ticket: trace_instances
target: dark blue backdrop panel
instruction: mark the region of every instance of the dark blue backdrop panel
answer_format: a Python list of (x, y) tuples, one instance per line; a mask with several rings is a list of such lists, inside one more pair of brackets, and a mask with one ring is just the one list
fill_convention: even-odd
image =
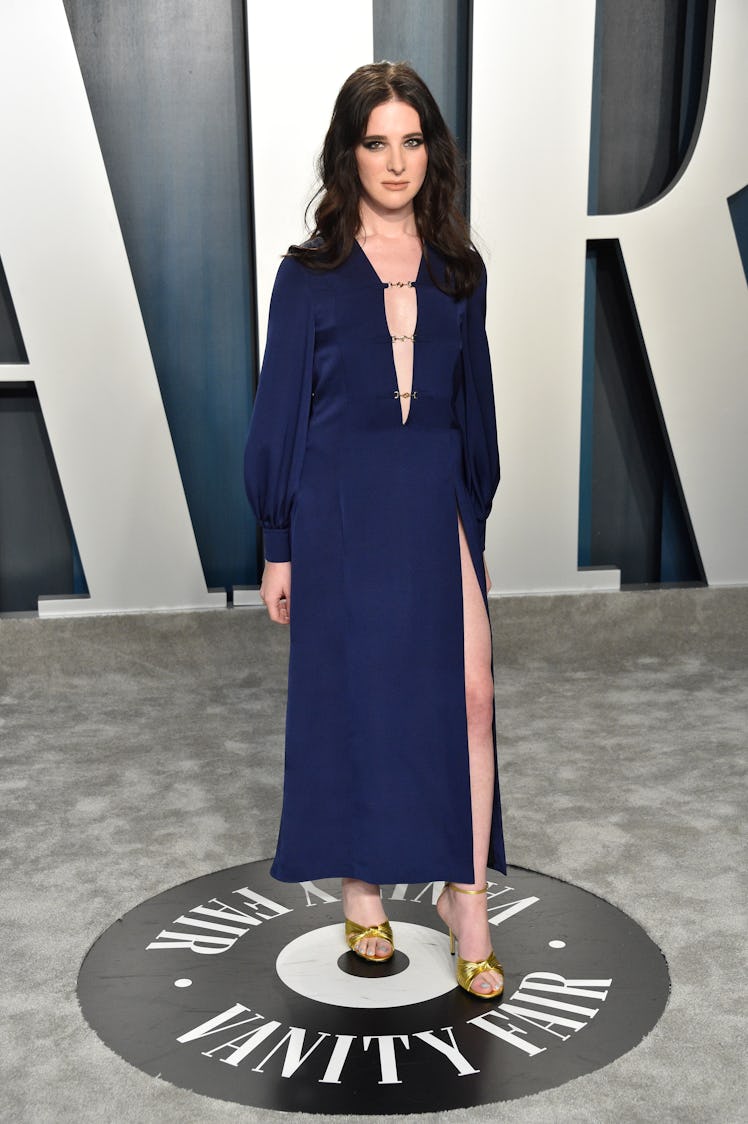
[(40, 593), (61, 596), (85, 589), (83, 574), (76, 588), (74, 549), (68, 516), (35, 389), (31, 382), (2, 382), (2, 364), (27, 364), (27, 354), (4, 269), (0, 260), (0, 612), (34, 611)]
[(2, 262), (0, 258), (0, 364), (24, 364), (28, 362), (25, 346)]
[[(36, 610), (39, 593), (62, 596), (76, 592), (74, 549), (69, 519), (38, 399), (32, 383), (0, 384), (0, 611), (11, 612)], [(80, 590), (85, 592), (85, 582), (81, 573)]]
[(208, 586), (227, 587), (256, 580), (255, 526), (242, 487), (242, 453), (250, 412), (255, 351), (253, 282), (250, 266), (251, 231), (245, 25), (242, 0), (89, 0), (64, 0), (129, 257)]
[(681, 165), (698, 122), (707, 55), (707, 39), (712, 3), (702, 0), (597, 0), (596, 56), (593, 152), (597, 163), (592, 172), (597, 187), (590, 201), (591, 213), (609, 214), (630, 211), (651, 202), (672, 183)]
[(670, 582), (702, 582), (703, 573), (662, 417), (618, 243), (599, 240), (588, 249), (591, 266), (587, 279), (594, 285), (594, 302), (587, 312), (594, 317), (594, 336), (592, 396), (586, 407), (591, 415), (592, 457), (587, 503), (589, 507), (589, 537), (583, 545), (585, 564), (596, 566), (614, 565), (620, 567), (622, 585), (634, 585)]
[(748, 185), (728, 199), (728, 204), (740, 255), (747, 282), (748, 280)]
[[(579, 565), (620, 566), (623, 584), (702, 581), (703, 573), (648, 362), (623, 264), (615, 246), (594, 243), (589, 247), (585, 316), (580, 479)], [(591, 213), (627, 212), (647, 204), (667, 189), (679, 173), (699, 122), (708, 72), (712, 4), (707, 0), (598, 0), (591, 114), (589, 208)]]
[(592, 246), (588, 244), (586, 252), (585, 271), (584, 328), (580, 446), (580, 488), (578, 530), (578, 563), (580, 567), (589, 567), (591, 563), (591, 548), (593, 531), (592, 514), (592, 492), (594, 444), (593, 434), (595, 388), (595, 314), (597, 298), (597, 256)]
[(374, 46), (374, 60), (406, 61), (411, 63), (431, 89), (450, 128), (455, 135), (464, 154), (469, 151), (469, 96), (471, 3), (467, 0), (373, 0)]

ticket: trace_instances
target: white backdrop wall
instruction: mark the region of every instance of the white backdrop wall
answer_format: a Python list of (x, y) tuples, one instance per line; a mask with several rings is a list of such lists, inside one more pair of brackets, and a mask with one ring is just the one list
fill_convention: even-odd
[(748, 146), (744, 135), (748, 111), (748, 6), (741, 0), (718, 0), (716, 5), (708, 88), (703, 118), (690, 158), (674, 185), (649, 207), (623, 215), (591, 216), (587, 221), (587, 238), (619, 238), (663, 414), (709, 585), (743, 584), (748, 579), (748, 512), (743, 487), (748, 475), (748, 289), (726, 200), (748, 183)]
[[(747, 415), (748, 295), (725, 199), (748, 181), (745, 146), (739, 142), (748, 104), (744, 61), (748, 44), (748, 7), (740, 0), (717, 0), (709, 94), (701, 132), (685, 174), (663, 199), (633, 215), (587, 217), (595, 0), (525, 0), (524, 4), (475, 0), (473, 30), (471, 215), (490, 270), (488, 325), (496, 375), (497, 408), (504, 477), (489, 525), (487, 552), (496, 593), (617, 589), (617, 570), (577, 569), (585, 245), (588, 238), (620, 238), (642, 328), (708, 580), (713, 584), (748, 582), (748, 524), (740, 493), (748, 472), (748, 448), (741, 439)], [(0, 181), (0, 249), (30, 365), (2, 369), (0, 379), (35, 379), (91, 592), (90, 601), (40, 603), (40, 612), (69, 613), (218, 606), (226, 600), (206, 590), (110, 193), (60, 0), (6, 0), (0, 11), (0, 124), (17, 155)], [(269, 294), (280, 254), (303, 234), (302, 213), (313, 187), (314, 164), (339, 84), (354, 67), (373, 58), (372, 0), (326, 0), (324, 5), (284, 0), (247, 5), (258, 317), (263, 341)], [(44, 278), (74, 252), (79, 265), (75, 284), (58, 284), (55, 306)]]

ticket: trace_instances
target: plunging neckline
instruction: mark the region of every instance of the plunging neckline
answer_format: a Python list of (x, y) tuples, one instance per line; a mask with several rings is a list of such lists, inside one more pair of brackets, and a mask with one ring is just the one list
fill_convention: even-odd
[[(415, 279), (411, 281), (396, 280), (392, 281), (382, 280), (359, 242), (355, 240), (356, 245), (360, 251), (372, 276), (376, 279), (382, 294), (382, 315), (385, 329), (390, 341), (391, 370), (394, 383), (394, 396), (399, 408), (401, 429), (407, 427), (411, 417), (413, 402), (417, 394), (416, 379), (416, 352), (415, 341), (418, 329), (418, 323), (420, 311), (417, 291), (420, 284), (421, 271), (424, 265), (424, 255), (422, 251)], [(386, 299), (386, 289), (400, 285), (414, 288), (415, 310), (415, 322), (412, 337), (401, 337), (412, 339), (413, 347), (411, 370), (410, 387), (409, 391), (401, 391), (394, 345), (398, 337), (393, 336), (387, 314)], [(403, 416), (401, 400), (404, 396), (409, 399), (407, 413)]]
[[(383, 289), (393, 284), (397, 284), (399, 281), (386, 281), (382, 280), (368, 256), (357, 239), (354, 239), (354, 243), (361, 255), (372, 276)], [(425, 265), (425, 258), (422, 246), (420, 258), (415, 278), (411, 281), (401, 282), (400, 283), (416, 286), (421, 279), (421, 275)]]

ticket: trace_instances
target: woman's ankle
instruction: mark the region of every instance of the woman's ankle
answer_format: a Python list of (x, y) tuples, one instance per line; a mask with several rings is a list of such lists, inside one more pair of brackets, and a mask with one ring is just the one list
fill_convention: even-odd
[(447, 886), (457, 894), (473, 896), (484, 895), (487, 893), (488, 885), (485, 879), (481, 881), (472, 883), (464, 883), (448, 882)]
[(342, 880), (342, 893), (345, 916), (361, 924), (368, 925), (377, 924), (387, 919), (387, 915), (381, 897), (380, 889), (378, 885), (355, 879), (345, 878)]
[(381, 896), (379, 885), (348, 877), (341, 878), (342, 889), (347, 892), (354, 895), (369, 896)]

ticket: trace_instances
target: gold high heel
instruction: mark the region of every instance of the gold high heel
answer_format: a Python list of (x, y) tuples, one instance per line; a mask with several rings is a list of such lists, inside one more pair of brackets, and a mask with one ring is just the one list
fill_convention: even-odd
[[(364, 927), (346, 918), (345, 923), (345, 938), (349, 947), (354, 954), (367, 961), (380, 963), (390, 960), (394, 954), (394, 941), (390, 923), (386, 920), (378, 925), (368, 927)], [(373, 956), (365, 954), (359, 951), (356, 946), (359, 942), (367, 938), (374, 938), (390, 942), (391, 948), (389, 954), (382, 956)]]
[[(492, 999), (502, 994), (504, 989), (503, 968), (496, 958), (492, 949), (487, 959), (477, 962), (468, 961), (458, 955), (456, 974), (457, 983), (469, 994), (478, 998)], [(502, 975), (502, 984), (496, 989), (489, 992), (480, 992), (472, 989), (471, 984), (476, 977), (487, 970), (499, 971)], [(459, 893), (474, 895), (487, 893), (488, 883), (480, 890), (468, 890), (458, 887), (450, 882), (446, 882), (442, 894), (450, 888)], [(451, 955), (455, 955), (455, 935), (449, 926), (450, 950)]]

